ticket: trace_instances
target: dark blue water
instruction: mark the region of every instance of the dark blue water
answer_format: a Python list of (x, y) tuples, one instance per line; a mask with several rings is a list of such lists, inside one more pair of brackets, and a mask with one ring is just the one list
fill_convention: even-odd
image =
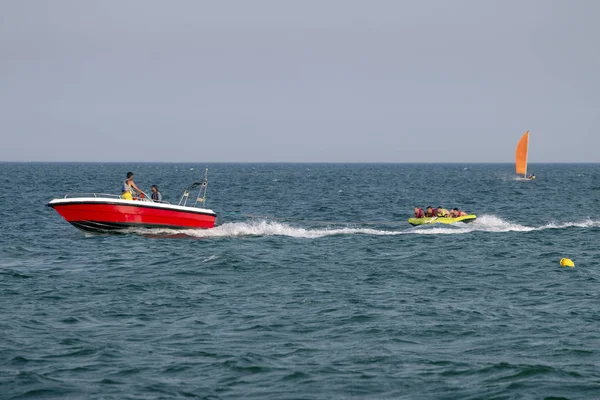
[[(515, 181), (512, 165), (341, 165), (209, 164), (208, 207), (218, 212), (218, 228), (206, 231), (187, 231), (177, 237), (166, 231), (97, 237), (77, 230), (46, 205), (49, 200), (69, 192), (117, 193), (126, 171), (134, 170), (136, 183), (144, 189), (158, 183), (166, 199), (176, 203), (183, 188), (203, 176), (205, 164), (0, 164), (0, 225), (0, 399), (155, 399), (178, 398), (334, 399), (339, 398), (440, 399), (600, 399), (600, 165), (534, 165), (535, 182)], [(456, 207), (478, 215), (477, 222), (467, 225), (412, 227), (406, 222), (414, 205)], [(560, 258), (572, 258), (576, 268), (560, 267)]]

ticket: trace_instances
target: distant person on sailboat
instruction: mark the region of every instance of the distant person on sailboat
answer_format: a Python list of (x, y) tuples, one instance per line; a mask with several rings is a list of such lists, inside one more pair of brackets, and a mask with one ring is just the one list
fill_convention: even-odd
[(527, 179), (531, 180), (535, 179), (535, 175), (536, 174), (532, 173), (528, 175), (527, 178)]

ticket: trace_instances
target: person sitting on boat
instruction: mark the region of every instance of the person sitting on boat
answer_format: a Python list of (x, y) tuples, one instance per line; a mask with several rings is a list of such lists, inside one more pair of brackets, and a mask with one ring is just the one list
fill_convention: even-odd
[(122, 199), (131, 200), (133, 199), (134, 190), (138, 193), (144, 193), (137, 186), (133, 181), (133, 177), (134, 173), (132, 172), (127, 172), (127, 179), (123, 182), (122, 189), (122, 193), (121, 197)]
[(428, 217), (437, 217), (435, 209), (431, 206), (428, 206), (426, 209), (425, 216)]
[(425, 217), (425, 213), (423, 209), (417, 206), (415, 206), (414, 209), (414, 214), (415, 218), (423, 218)]
[(450, 214), (448, 210), (443, 208), (440, 205), (438, 208), (437, 206), (436, 215), (438, 217), (450, 217)]
[(162, 196), (161, 192), (158, 189), (157, 185), (152, 185), (151, 188), (152, 193), (151, 196), (152, 200), (156, 202), (162, 202)]
[(463, 211), (458, 209), (459, 208), (455, 208), (451, 210), (451, 215), (453, 218), (457, 218), (459, 217), (468, 215), (467, 213)]
[(531, 180), (535, 179), (535, 174), (532, 173), (528, 175), (527, 178), (527, 179)]

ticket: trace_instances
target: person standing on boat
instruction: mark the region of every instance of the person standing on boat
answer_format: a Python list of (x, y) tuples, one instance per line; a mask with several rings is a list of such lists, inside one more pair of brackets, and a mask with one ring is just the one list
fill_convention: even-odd
[(134, 173), (132, 172), (127, 172), (127, 179), (123, 182), (122, 189), (122, 193), (121, 197), (122, 199), (131, 200), (133, 199), (134, 190), (138, 193), (144, 193), (137, 186), (133, 181), (133, 177)]
[(158, 189), (157, 185), (152, 185), (151, 188), (152, 193), (151, 196), (152, 200), (156, 202), (162, 202), (162, 196), (161, 192)]
[(421, 208), (417, 206), (415, 206), (414, 209), (414, 214), (415, 218), (424, 218), (425, 216), (424, 210)]

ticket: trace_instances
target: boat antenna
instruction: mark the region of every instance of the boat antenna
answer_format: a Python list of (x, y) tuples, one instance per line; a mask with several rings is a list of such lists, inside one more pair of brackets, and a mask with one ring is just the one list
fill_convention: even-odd
[(200, 188), (194, 205), (195, 207), (199, 201), (201, 203), (203, 208), (205, 207), (206, 199), (206, 195), (208, 183), (207, 175), (208, 173), (208, 168), (206, 168), (203, 180), (194, 184), (200, 186)]

